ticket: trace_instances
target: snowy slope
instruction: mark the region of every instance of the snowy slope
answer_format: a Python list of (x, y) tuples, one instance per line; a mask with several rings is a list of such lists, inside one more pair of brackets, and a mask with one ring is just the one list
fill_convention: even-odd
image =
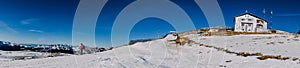
[(273, 55), (280, 55), (287, 56), (300, 57), (300, 42), (299, 40), (300, 38), (293, 38), (296, 36), (292, 35), (276, 34), (269, 34), (265, 35), (262, 34), (258, 35), (245, 35), (227, 36), (216, 36), (198, 37), (193, 37), (196, 35), (191, 35), (185, 36), (191, 39), (200, 43), (201, 43), (218, 47), (226, 48), (230, 50), (233, 50), (239, 52), (260, 52), (264, 54)]
[(194, 34), (183, 36), (195, 41), (192, 43), (186, 44), (183, 46), (178, 46), (168, 40), (173, 40), (177, 37), (170, 35), (163, 39), (160, 39), (148, 42), (140, 42), (132, 45), (116, 48), (112, 50), (100, 53), (83, 55), (76, 55), (48, 58), (28, 60), (6, 61), (0, 61), (0, 68), (6, 67), (11, 68), (19, 67), (24, 68), (35, 68), (46, 67), (53, 68), (51, 67), (64, 68), (152, 68), (156, 67), (163, 68), (217, 68), (221, 67), (232, 68), (299, 68), (300, 66), (299, 61), (294, 61), (290, 59), (286, 60), (269, 59), (265, 60), (261, 60), (257, 59), (257, 56), (251, 56), (245, 57), (234, 54), (227, 53), (213, 48), (203, 47), (205, 46), (199, 46), (199, 43), (203, 44), (222, 48), (237, 52), (249, 52), (251, 53), (260, 52), (267, 55), (280, 55), (288, 57), (300, 57), (300, 48), (299, 46), (300, 42), (295, 39), (300, 39), (300, 38), (296, 38), (292, 35), (279, 35), (275, 34), (269, 35), (247, 35), (225, 36), (201, 36)]

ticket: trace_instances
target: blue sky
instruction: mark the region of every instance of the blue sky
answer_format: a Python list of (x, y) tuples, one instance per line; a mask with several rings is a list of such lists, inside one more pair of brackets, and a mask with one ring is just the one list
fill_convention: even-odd
[[(75, 12), (79, 2), (79, 0), (0, 0), (0, 40), (16, 42), (17, 43), (39, 43), (43, 44), (60, 43), (71, 44), (72, 40), (72, 25)], [(262, 11), (264, 8), (268, 11), (273, 10), (274, 14), (273, 19), (273, 28), (290, 32), (297, 32), (300, 28), (300, 10), (298, 7), (300, 1), (296, 0), (217, 0), (222, 10), (225, 20), (227, 26), (233, 27), (233, 17), (243, 13), (247, 10), (252, 13), (257, 15), (263, 17)], [(116, 17), (121, 10), (129, 4), (135, 0), (109, 0), (102, 10), (103, 10), (99, 16), (98, 21), (96, 28), (96, 44), (101, 47), (109, 47), (111, 44), (110, 40), (111, 36), (111, 28)], [(169, 31), (175, 29), (167, 22), (157, 18), (147, 18), (140, 21), (131, 31), (130, 39), (142, 39), (153, 38), (157, 37), (156, 33), (159, 29), (162, 35)], [(190, 17), (195, 25), (196, 28), (208, 27), (207, 21), (201, 10), (196, 3), (192, 0), (170, 0), (180, 6)], [(269, 20), (269, 15), (267, 15), (266, 19)]]

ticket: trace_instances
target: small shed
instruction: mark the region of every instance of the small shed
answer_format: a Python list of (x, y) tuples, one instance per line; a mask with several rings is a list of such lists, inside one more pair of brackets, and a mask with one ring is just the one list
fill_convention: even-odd
[(235, 16), (234, 20), (235, 24), (235, 28), (234, 31), (237, 32), (268, 32), (267, 26), (268, 22), (264, 19), (257, 16), (251, 13), (247, 12), (246, 13), (236, 16)]

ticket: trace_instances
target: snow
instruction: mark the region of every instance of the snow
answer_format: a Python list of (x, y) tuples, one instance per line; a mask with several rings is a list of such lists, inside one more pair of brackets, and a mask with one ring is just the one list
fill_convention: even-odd
[[(140, 42), (132, 45), (120, 47), (109, 51), (99, 53), (82, 55), (59, 56), (59, 57), (44, 58), (27, 60), (1, 61), (0, 62), (0, 67), (11, 68), (38, 68), (42, 67), (53, 68), (51, 67), (58, 68), (152, 68), (156, 67), (163, 68), (220, 68), (224, 67), (229, 68), (289, 68), (295, 68), (300, 67), (299, 61), (285, 60), (269, 59), (265, 60), (261, 60), (257, 59), (257, 56), (251, 56), (245, 57), (227, 53), (213, 48), (208, 48), (203, 46), (199, 46), (197, 43), (201, 43), (207, 45), (224, 48), (232, 51), (239, 52), (248, 52), (253, 53), (260, 52), (267, 55), (281, 55), (287, 57), (300, 57), (300, 46), (299, 48), (300, 41), (296, 41), (295, 39), (300, 39), (300, 38), (296, 38), (292, 35), (277, 34), (259, 35), (246, 35), (224, 36), (200, 36), (196, 34), (193, 34), (184, 36), (196, 42), (196, 43), (190, 43), (183, 46), (178, 46), (173, 42), (168, 41), (173, 40), (177, 37), (170, 35), (166, 36), (165, 38), (147, 42)], [(271, 42), (274, 42), (274, 44), (266, 44)]]
[(51, 54), (49, 53), (41, 53), (37, 52), (23, 51), (0, 51), (0, 55), (1, 53), (0, 57), (0, 61), (6, 61), (19, 59), (23, 58), (25, 59), (28, 58), (26, 59), (39, 58), (43, 58)]
[[(275, 34), (271, 35), (246, 35), (228, 36), (212, 36), (197, 38), (193, 37), (196, 35), (192, 35), (186, 36), (189, 38), (200, 43), (201, 43), (218, 47), (226, 48), (230, 50), (233, 50), (239, 52), (262, 52), (263, 54), (274, 55), (280, 55), (287, 56), (300, 57), (300, 46), (299, 48), (300, 41), (296, 41), (297, 39), (299, 40), (299, 38), (294, 38), (294, 36), (292, 35), (282, 35)], [(217, 42), (219, 43), (216, 43)], [(275, 44), (272, 44), (273, 43)]]

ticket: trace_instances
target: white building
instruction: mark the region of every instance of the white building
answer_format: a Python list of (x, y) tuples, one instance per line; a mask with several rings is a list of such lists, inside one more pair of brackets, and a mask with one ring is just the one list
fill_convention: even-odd
[(237, 32), (268, 32), (267, 25), (267, 21), (261, 18), (250, 13), (247, 12), (238, 16), (235, 16), (234, 20), (235, 24), (235, 28), (234, 31)]

